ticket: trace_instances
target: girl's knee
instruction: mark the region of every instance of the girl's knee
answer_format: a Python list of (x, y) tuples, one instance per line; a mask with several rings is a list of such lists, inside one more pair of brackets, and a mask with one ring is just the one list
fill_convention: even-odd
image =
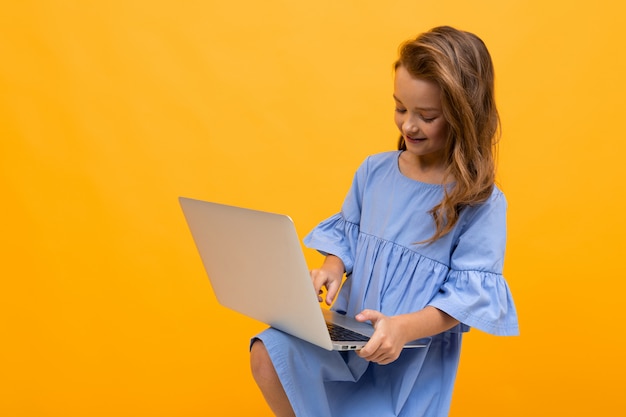
[(250, 350), (250, 363), (253, 376), (257, 380), (267, 380), (277, 377), (276, 372), (272, 363), (268, 352), (261, 340), (257, 339), (253, 343)]
[(263, 343), (260, 339), (255, 339), (252, 344), (250, 350), (251, 361), (261, 360), (265, 359), (269, 359), (269, 355)]

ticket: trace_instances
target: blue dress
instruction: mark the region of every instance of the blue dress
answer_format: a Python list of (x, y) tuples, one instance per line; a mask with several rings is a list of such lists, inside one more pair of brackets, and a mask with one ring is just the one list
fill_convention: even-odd
[(415, 244), (431, 237), (436, 229), (429, 210), (442, 200), (443, 186), (422, 183), (405, 177), (398, 167), (399, 150), (370, 156), (359, 168), (340, 212), (319, 224), (303, 241), (307, 246), (340, 257), (346, 268), (346, 280), (332, 308), (352, 316), (366, 308), (380, 311), (387, 316), (413, 312), (431, 305), (462, 322), (454, 328), (433, 337), (428, 348), (405, 349), (397, 360), (386, 366), (365, 361), (352, 352), (330, 352), (271, 328), (254, 337), (263, 341), (297, 416), (325, 417), (374, 416), (447, 417), (459, 359), (462, 335), (472, 327), (497, 335), (518, 335), (516, 310), (507, 284), (502, 275), (506, 233), (506, 199), (497, 187), (485, 204), (463, 208), (458, 222), (452, 231), (432, 244)]

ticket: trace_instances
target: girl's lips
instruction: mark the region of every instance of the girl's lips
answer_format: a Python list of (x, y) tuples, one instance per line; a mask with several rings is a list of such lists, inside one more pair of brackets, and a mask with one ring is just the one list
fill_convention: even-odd
[(408, 136), (407, 136), (404, 138), (408, 141), (417, 142), (423, 141), (427, 138), (415, 138)]

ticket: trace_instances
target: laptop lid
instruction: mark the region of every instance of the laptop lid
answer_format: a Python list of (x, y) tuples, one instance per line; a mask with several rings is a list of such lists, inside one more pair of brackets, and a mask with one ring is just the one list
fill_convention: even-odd
[(314, 289), (294, 224), (288, 216), (181, 197), (179, 201), (218, 302), (224, 306), (331, 351), (333, 347)]

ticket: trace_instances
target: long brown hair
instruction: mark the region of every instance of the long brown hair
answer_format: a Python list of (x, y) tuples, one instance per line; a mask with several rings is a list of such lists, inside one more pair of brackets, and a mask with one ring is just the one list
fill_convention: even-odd
[[(461, 209), (466, 206), (478, 204), (487, 200), (493, 190), (495, 178), (495, 147), (499, 134), (500, 123), (494, 96), (494, 72), (491, 57), (483, 41), (475, 35), (446, 26), (432, 29), (401, 45), (399, 58), (395, 65), (396, 69), (402, 65), (413, 77), (435, 82), (441, 89), (443, 115), (449, 126), (446, 147), (447, 160), (444, 184), (450, 182), (450, 186), (444, 186), (445, 193), (442, 201), (430, 210), (436, 225), (435, 234), (425, 242), (432, 242), (448, 233), (457, 223)], [(404, 141), (401, 136), (398, 145), (399, 150), (407, 150)]]

